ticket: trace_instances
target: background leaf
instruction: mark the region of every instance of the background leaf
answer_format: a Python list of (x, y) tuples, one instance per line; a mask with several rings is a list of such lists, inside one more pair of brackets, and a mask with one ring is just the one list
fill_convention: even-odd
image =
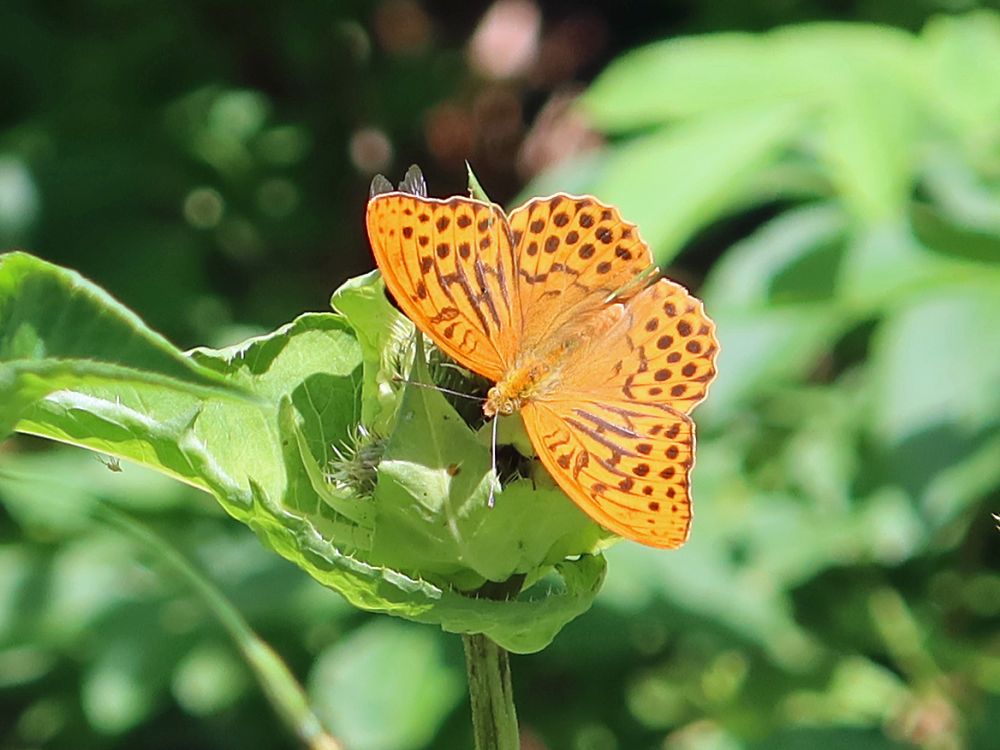
[[(993, 288), (1000, 223), (999, 16), (987, 2), (953, 6), (896, 0), (836, 7), (817, 0), (670, 4), (533, 2), (514, 23), (502, 3), (457, 9), (428, 3), (223, 5), (188, 2), (125, 5), (83, 0), (76, 4), (0, 3), (0, 248), (25, 248), (96, 283), (21, 258), (46, 279), (19, 311), (66, 332), (60, 361), (37, 360), (34, 323), (0, 344), (0, 410), (10, 427), (24, 404), (57, 388), (55, 404), (28, 414), (72, 441), (100, 429), (88, 452), (19, 434), (0, 447), (0, 748), (283, 747), (289, 743), (257, 690), (234, 673), (213, 622), (133, 544), (75, 514), (99, 496), (159, 531), (205, 571), (300, 676), (358, 630), (376, 651), (414, 626), (434, 672), (452, 674), (450, 630), (491, 628), (519, 651), (545, 650), (511, 660), (525, 748), (622, 749), (903, 747), (993, 749), (1000, 710), (1000, 584), (996, 521), (1000, 487), (994, 352), (1000, 350)], [(467, 194), (466, 159), (490, 196), (504, 206), (560, 190), (617, 202), (650, 243), (666, 274), (704, 298), (722, 341), (719, 378), (699, 410), (693, 540), (681, 552), (653, 554), (623, 543), (603, 555), (535, 574), (523, 599), (502, 607), (448, 594), (438, 581), (381, 567), (357, 553), (372, 544), (375, 509), (327, 480), (334, 451), (354, 445), (359, 414), (373, 446), (388, 438), (405, 389), (391, 378), (412, 362), (411, 329), (375, 280), (362, 212), (374, 172), (397, 181), (418, 162), (433, 197)], [(524, 553), (501, 542), (464, 546), (479, 567), (500, 573), (589, 542), (583, 536), (544, 541), (576, 511), (523, 462), (524, 479), (508, 485), (491, 514), (476, 510), (476, 479), (462, 496), (463, 531), (506, 523)], [(438, 702), (393, 740), (433, 749), (469, 745), (467, 706)], [(409, 681), (402, 657), (389, 670), (339, 664), (345, 687), (316, 696), (331, 703), (355, 686)], [(92, 680), (120, 659), (144, 678), (115, 680), (120, 703), (95, 708)], [(211, 484), (248, 529), (204, 493), (136, 463), (168, 464), (190, 484)], [(190, 439), (181, 451), (154, 450), (146, 426)], [(103, 288), (177, 346), (128, 321)], [(472, 474), (488, 443), (481, 433), (462, 455)], [(435, 624), (428, 628), (362, 611), (350, 602)], [(103, 467), (91, 451), (122, 457), (120, 473)], [(433, 377), (461, 377), (427, 352)], [(265, 439), (247, 440), (254, 413), (268, 426)], [(455, 409), (476, 428), (476, 405)], [(347, 594), (337, 597), (300, 566)], [(79, 359), (82, 341), (101, 361)], [(110, 656), (126, 641), (134, 656)], [(90, 396), (67, 402), (67, 388)]]
[[(641, 226), (642, 236), (652, 246), (657, 262), (666, 263), (679, 252), (683, 243), (713, 215), (726, 211), (755, 172), (766, 167), (791, 135), (796, 123), (796, 110), (789, 108), (768, 111), (746, 110), (710, 117), (691, 125), (669, 129), (640, 138), (610, 155), (592, 190), (620, 208), (624, 216)], [(673, 175), (688, 175), (682, 183)]]
[[(310, 689), (314, 703), (329, 726), (352, 747), (362, 750), (405, 750), (422, 747), (434, 737), (443, 721), (460, 701), (464, 693), (464, 676), (460, 654), (455, 648), (445, 649), (443, 643), (429, 630), (391, 621), (375, 621), (353, 632), (350, 637), (320, 655), (310, 678)], [(396, 674), (396, 679), (387, 679), (389, 674)]]

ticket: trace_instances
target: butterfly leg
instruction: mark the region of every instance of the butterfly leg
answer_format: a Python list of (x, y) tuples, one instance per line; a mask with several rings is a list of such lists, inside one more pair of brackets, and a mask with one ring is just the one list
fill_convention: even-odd
[(488, 500), (488, 507), (494, 507), (496, 490), (501, 488), (497, 468), (497, 443), (498, 415), (494, 415), (492, 420), (491, 439), (491, 469), (490, 490)]

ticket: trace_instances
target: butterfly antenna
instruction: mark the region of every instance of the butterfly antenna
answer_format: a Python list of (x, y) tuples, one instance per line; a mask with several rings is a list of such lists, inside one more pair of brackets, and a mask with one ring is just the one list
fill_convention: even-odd
[(499, 483), (499, 477), (497, 471), (497, 437), (498, 415), (494, 415), (492, 423), (491, 446), (491, 452), (492, 470), (489, 497), (488, 500), (488, 507), (494, 507), (495, 501), (495, 493), (496, 487)]
[(630, 297), (657, 282), (663, 275), (659, 268), (652, 264), (642, 271), (630, 280), (617, 289), (611, 292), (603, 302), (609, 303), (613, 301)]
[(412, 386), (432, 389), (444, 393), (480, 402), (486, 402), (486, 397), (475, 396), (450, 389), (433, 384), (423, 383), (407, 380), (399, 376), (393, 376), (394, 382), (404, 383)]

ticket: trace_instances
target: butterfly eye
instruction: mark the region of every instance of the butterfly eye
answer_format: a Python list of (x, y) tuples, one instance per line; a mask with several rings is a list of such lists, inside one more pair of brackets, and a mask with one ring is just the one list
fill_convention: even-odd
[(513, 402), (509, 400), (505, 400), (500, 406), (500, 413), (506, 416), (508, 416), (514, 413), (515, 409)]

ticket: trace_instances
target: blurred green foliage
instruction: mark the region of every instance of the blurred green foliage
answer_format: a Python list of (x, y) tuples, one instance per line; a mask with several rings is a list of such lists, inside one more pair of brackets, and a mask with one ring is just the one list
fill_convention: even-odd
[(610, 554), (607, 597), (625, 576), (622, 604), (665, 600), (702, 626), (663, 628), (671, 654), (634, 681), (633, 705), (651, 728), (711, 717), (713, 739), (675, 737), (667, 746), (817, 747), (889, 743), (882, 735), (930, 747), (988, 746), (998, 724), (999, 539), (988, 512), (1000, 496), (1000, 16), (981, 13), (931, 21), (917, 37), (887, 28), (825, 24), (784, 28), (762, 35), (726, 34), (661, 42), (625, 55), (604, 71), (582, 100), (595, 123), (616, 140), (586, 160), (542, 181), (572, 180), (574, 189), (600, 194), (633, 216), (663, 262), (717, 222), (755, 211), (766, 220), (714, 262), (701, 290), (720, 330), (720, 375), (697, 419), (701, 428), (695, 481), (696, 517), (691, 543), (669, 560), (629, 545)]
[[(798, 25), (758, 34), (721, 33), (659, 42), (622, 55), (599, 76), (580, 102), (606, 145), (536, 178), (526, 191), (587, 190), (621, 206), (677, 279), (700, 289), (723, 339), (719, 381), (697, 415), (700, 431), (693, 540), (676, 554), (621, 544), (610, 552), (607, 582), (594, 609), (567, 627), (546, 652), (512, 660), (526, 747), (590, 750), (757, 748), (992, 748), (1000, 728), (1000, 536), (990, 515), (1000, 507), (1000, 19), (988, 12), (923, 20), (937, 5), (909, 3), (859, 4), (860, 14), (901, 27)], [(67, 15), (16, 1), (0, 8), (0, 41), (11, 75), (0, 110), (0, 245), (22, 245), (98, 280), (173, 339), (188, 345), (234, 338), (229, 324), (274, 327), (309, 307), (320, 309), (340, 278), (368, 268), (360, 219), (368, 175), (354, 172), (344, 143), (357, 125), (379, 121), (408, 161), (417, 158), (423, 109), (468, 82), (455, 46), (476, 19), (442, 12), (443, 37), (413, 57), (363, 51), (372, 17), (367, 7), (84, 3)], [(192, 595), (128, 541), (65, 510), (83, 493), (104, 498), (142, 517), (194, 558), (310, 685), (318, 709), (353, 748), (460, 747), (468, 742), (461, 659), (455, 640), (434, 629), (362, 615), (271, 553), (196, 493), (129, 465), (115, 474), (79, 451), (47, 450), (24, 438), (4, 445), (0, 542), (0, 748), (290, 747), (225, 638)], [(758, 3), (712, 3), (651, 26), (623, 7), (604, 11), (619, 51), (672, 31), (765, 28), (779, 21), (832, 17), (824, 4), (790, 3), (782, 16)], [(432, 193), (460, 192), (465, 174), (442, 166)], [(476, 168), (492, 195), (513, 179)]]

